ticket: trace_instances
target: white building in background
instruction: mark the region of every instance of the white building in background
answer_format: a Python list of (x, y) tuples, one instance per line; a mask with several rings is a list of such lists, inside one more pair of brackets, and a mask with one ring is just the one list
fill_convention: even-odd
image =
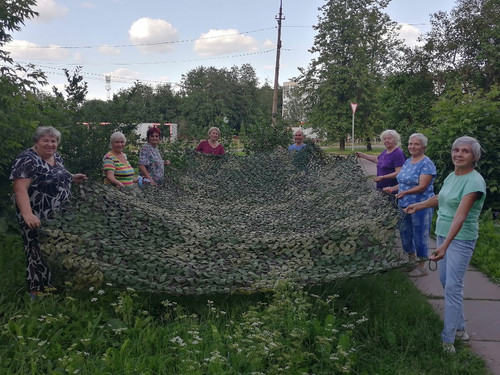
[(290, 101), (291, 101), (291, 91), (297, 84), (296, 82), (288, 81), (290, 82), (285, 82), (283, 83), (282, 92), (282, 116), (285, 120), (288, 117)]
[(136, 134), (138, 134), (141, 140), (146, 141), (146, 134), (148, 129), (152, 127), (158, 127), (161, 131), (163, 140), (168, 140), (171, 142), (177, 140), (178, 130), (178, 125), (175, 123), (161, 123), (141, 123), (137, 125), (136, 130)]
[[(292, 91), (294, 90), (297, 85), (297, 82), (290, 81), (290, 82), (283, 82), (282, 115), (283, 119), (290, 118), (289, 113), (294, 110), (293, 106), (299, 104), (297, 102), (297, 98), (292, 95)], [(321, 139), (316, 131), (312, 125), (308, 123), (303, 113), (302, 112), (302, 117), (299, 123), (295, 126), (290, 127), (293, 133), (299, 129), (303, 131), (305, 137), (309, 139), (317, 141)], [(297, 110), (297, 108), (294, 109)]]

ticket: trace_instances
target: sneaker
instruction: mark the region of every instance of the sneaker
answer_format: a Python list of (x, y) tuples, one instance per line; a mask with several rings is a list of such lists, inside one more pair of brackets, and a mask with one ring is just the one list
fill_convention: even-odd
[(425, 268), (420, 268), (418, 267), (416, 268), (408, 274), (411, 277), (420, 277), (427, 276), (427, 272)]
[(443, 351), (447, 353), (453, 354), (456, 353), (456, 350), (453, 344), (451, 343), (447, 343), (443, 342), (442, 345)]
[(463, 341), (467, 341), (471, 338), (470, 337), (465, 330), (457, 330), (456, 333), (456, 339)]

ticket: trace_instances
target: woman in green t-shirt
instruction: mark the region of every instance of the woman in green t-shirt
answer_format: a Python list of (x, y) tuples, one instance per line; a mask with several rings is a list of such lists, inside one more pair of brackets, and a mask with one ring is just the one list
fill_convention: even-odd
[(452, 159), (454, 166), (454, 171), (445, 180), (439, 194), (423, 202), (411, 205), (406, 208), (404, 212), (411, 214), (419, 210), (430, 207), (438, 207), (438, 216), (436, 224), (437, 246), (436, 251), (430, 256), (431, 260), (439, 261), (440, 280), (443, 286), (445, 302), (444, 323), (442, 334), (443, 347), (445, 351), (455, 353), (454, 339), (468, 340), (469, 336), (465, 330), (465, 317), (463, 309), (463, 280), (478, 237), (478, 220), (486, 195), (486, 185), (484, 179), (475, 169), (481, 154), (481, 147), (475, 138), (464, 136), (454, 141), (452, 148)]

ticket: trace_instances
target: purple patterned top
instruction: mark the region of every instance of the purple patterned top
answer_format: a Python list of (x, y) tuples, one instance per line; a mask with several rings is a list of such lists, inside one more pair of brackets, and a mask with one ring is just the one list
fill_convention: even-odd
[(149, 144), (145, 144), (142, 148), (139, 155), (139, 165), (144, 165), (149, 173), (151, 177), (156, 184), (161, 184), (163, 180), (164, 174), (164, 162), (158, 149), (154, 147)]

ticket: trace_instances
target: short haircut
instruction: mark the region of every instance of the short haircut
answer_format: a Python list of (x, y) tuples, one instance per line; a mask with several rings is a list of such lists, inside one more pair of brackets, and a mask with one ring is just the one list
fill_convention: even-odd
[(387, 136), (391, 136), (395, 141), (398, 146), (400, 145), (400, 136), (396, 131), (391, 129), (386, 129), (388, 130), (383, 131), (380, 136), (380, 138), (383, 142), (383, 139)]
[(162, 134), (160, 129), (157, 127), (152, 127), (148, 129), (146, 135), (148, 140), (149, 138), (149, 137), (156, 133), (157, 134), (161, 137)]
[(126, 144), (126, 139), (123, 133), (118, 131), (117, 131), (113, 133), (110, 138), (110, 147), (112, 147), (113, 142), (114, 142), (119, 139), (123, 139)]
[(36, 129), (33, 137), (34, 143), (37, 143), (41, 137), (42, 138), (44, 136), (48, 136), (53, 137), (57, 139), (57, 143), (59, 143), (61, 138), (61, 134), (58, 130), (51, 126), (41, 126)]
[(299, 129), (295, 131), (294, 134), (295, 135), (300, 132), (304, 137), (304, 133), (302, 129)]
[(206, 134), (210, 135), (210, 133), (214, 130), (216, 130), (218, 133), (220, 137), (221, 133), (221, 132), (219, 128), (217, 127), (211, 127), (208, 131), (208, 133)]
[(421, 133), (412, 133), (414, 134), (410, 135), (409, 140), (412, 138), (418, 138), (421, 142), (422, 146), (427, 147), (428, 141), (427, 137)]
[(479, 143), (475, 138), (468, 136), (464, 136), (457, 138), (454, 142), (452, 146), (452, 150), (459, 146), (463, 145), (467, 145), (471, 147), (472, 152), (474, 156), (474, 167), (477, 166), (477, 161), (480, 159), (481, 155), (481, 147)]

